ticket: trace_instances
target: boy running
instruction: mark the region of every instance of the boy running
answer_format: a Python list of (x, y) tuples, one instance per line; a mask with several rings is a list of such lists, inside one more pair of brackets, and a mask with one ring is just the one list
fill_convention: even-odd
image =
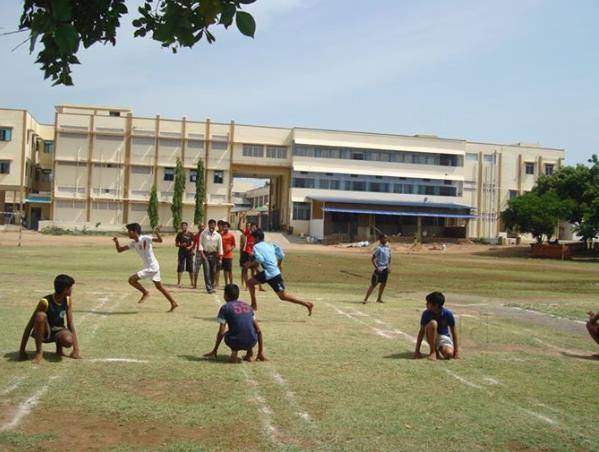
[(222, 221), (222, 227), (221, 232), (223, 252), (222, 265), (221, 265), (223, 272), (225, 281), (225, 285), (233, 283), (233, 275), (232, 271), (233, 265), (233, 257), (234, 259), (233, 251), (236, 247), (236, 242), (235, 237), (229, 229), (231, 225), (226, 221)]
[(421, 325), (417, 339), (414, 357), (418, 359), (423, 357), (420, 350), (424, 336), (429, 344), (430, 352), (427, 359), (434, 361), (442, 357), (445, 359), (459, 359), (458, 346), (459, 343), (454, 315), (451, 311), (443, 307), (445, 302), (445, 298), (443, 294), (439, 292), (434, 292), (426, 295), (426, 309), (423, 313), (421, 319)]
[(41, 299), (31, 317), (24, 331), (19, 352), (20, 359), (27, 359), (26, 346), (30, 336), (35, 338), (36, 353), (32, 362), (38, 364), (43, 357), (42, 344), (54, 342), (56, 346), (56, 352), (59, 357), (64, 357), (63, 348), (74, 347), (69, 357), (76, 359), (81, 358), (73, 317), (71, 296), (72, 288), (75, 283), (74, 279), (67, 275), (61, 274), (54, 279), (54, 293)]
[(254, 317), (254, 313), (250, 306), (243, 302), (238, 300), (239, 294), (239, 287), (234, 284), (227, 284), (224, 289), (224, 295), (226, 304), (221, 307), (217, 316), (217, 320), (220, 324), (214, 347), (212, 351), (204, 355), (205, 358), (217, 359), (217, 351), (222, 340), (224, 338), (226, 345), (231, 349), (230, 362), (235, 364), (242, 361), (237, 355), (240, 350), (246, 351), (246, 355), (243, 359), (247, 361), (252, 361), (253, 353), (253, 347), (258, 343), (258, 350), (257, 359), (261, 361), (268, 361), (263, 352), (263, 340), (260, 328)]
[(374, 271), (371, 278), (371, 283), (366, 293), (363, 304), (367, 303), (368, 299), (378, 283), (379, 285), (378, 296), (376, 301), (379, 303), (383, 303), (382, 296), (385, 289), (388, 277), (391, 271), (391, 251), (388, 242), (388, 238), (386, 234), (379, 234), (379, 243), (372, 256), (371, 261), (374, 267)]
[(189, 273), (190, 281), (192, 287), (194, 286), (193, 269), (193, 247), (194, 237), (192, 233), (188, 231), (188, 222), (182, 222), (180, 226), (181, 230), (176, 236), (175, 240), (178, 251), (177, 282), (179, 288), (181, 285), (181, 280), (182, 274), (185, 270)]
[(264, 241), (264, 232), (257, 228), (252, 234), (255, 240), (255, 244), (253, 250), (254, 259), (246, 264), (246, 268), (257, 268), (259, 264), (263, 269), (247, 281), (248, 288), (250, 293), (253, 311), (257, 310), (256, 291), (256, 285), (263, 283), (269, 284), (280, 300), (302, 305), (308, 309), (308, 315), (311, 316), (313, 303), (301, 300), (286, 292), (284, 283), (280, 269), (281, 263), (284, 258), (284, 254), (281, 248), (275, 244), (268, 243)]
[(155, 286), (167, 299), (171, 303), (171, 308), (168, 312), (174, 311), (178, 305), (166, 289), (161, 282), (160, 266), (153, 252), (152, 242), (162, 243), (163, 241), (158, 229), (154, 230), (154, 236), (148, 235), (142, 235), (142, 231), (141, 227), (137, 222), (126, 225), (128, 237), (133, 240), (128, 245), (120, 246), (117, 236), (113, 238), (117, 252), (121, 253), (130, 249), (135, 249), (143, 261), (144, 268), (135, 274), (130, 276), (128, 282), (132, 286), (141, 292), (142, 296), (137, 303), (142, 303), (149, 297), (149, 293), (139, 282), (140, 279), (147, 278), (151, 278)]

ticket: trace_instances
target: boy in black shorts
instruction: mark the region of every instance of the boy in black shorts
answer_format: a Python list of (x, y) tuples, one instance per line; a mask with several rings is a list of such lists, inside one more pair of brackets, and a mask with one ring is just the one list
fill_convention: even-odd
[(371, 260), (374, 267), (374, 271), (371, 278), (371, 283), (366, 293), (363, 304), (366, 304), (371, 294), (377, 285), (379, 285), (378, 296), (376, 301), (379, 303), (383, 303), (382, 296), (384, 292), (389, 275), (391, 272), (391, 251), (388, 242), (388, 238), (386, 234), (379, 234), (379, 244), (373, 253)]
[(75, 283), (74, 279), (67, 275), (61, 274), (54, 279), (54, 293), (41, 299), (31, 317), (24, 331), (19, 352), (20, 359), (27, 359), (26, 346), (30, 336), (35, 338), (36, 352), (32, 362), (38, 364), (43, 357), (42, 343), (56, 343), (56, 354), (60, 357), (65, 356), (62, 349), (73, 347), (73, 350), (69, 356), (74, 359), (81, 359), (73, 318), (71, 296), (72, 288)]
[(176, 246), (178, 249), (177, 283), (180, 288), (181, 286), (181, 281), (182, 273), (186, 271), (189, 273), (190, 281), (192, 288), (194, 285), (193, 270), (193, 253), (194, 237), (192, 233), (188, 231), (188, 222), (182, 222), (180, 226), (181, 230), (176, 236)]
[(216, 359), (219, 346), (223, 338), (227, 346), (231, 349), (231, 353), (229, 361), (233, 363), (238, 363), (242, 361), (238, 356), (238, 351), (243, 350), (247, 352), (243, 359), (247, 361), (252, 361), (253, 355), (253, 347), (258, 343), (258, 353), (256, 359), (262, 361), (268, 361), (263, 352), (263, 340), (260, 328), (254, 317), (254, 313), (251, 307), (245, 303), (238, 300), (239, 294), (239, 287), (234, 284), (227, 284), (224, 289), (224, 296), (227, 303), (220, 308), (217, 319), (220, 324), (214, 347), (212, 351), (204, 355), (205, 358)]

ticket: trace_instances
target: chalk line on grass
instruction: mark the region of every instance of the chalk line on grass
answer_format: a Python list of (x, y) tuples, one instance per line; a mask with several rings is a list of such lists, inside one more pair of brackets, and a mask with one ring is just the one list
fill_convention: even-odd
[(291, 406), (297, 416), (307, 422), (312, 423), (312, 418), (306, 410), (301, 407), (294, 394), (289, 387), (287, 383), (282, 376), (271, 367), (273, 366), (269, 366), (271, 376), (275, 383), (281, 387), (288, 402)]
[(272, 417), (274, 413), (264, 398), (260, 395), (257, 382), (251, 377), (246, 368), (242, 364), (241, 369), (246, 381), (246, 382), (251, 389), (251, 396), (258, 409), (258, 411), (263, 430), (265, 434), (271, 442), (278, 446), (282, 446), (283, 445), (280, 439), (281, 435), (278, 428), (274, 425)]
[(96, 358), (92, 359), (87, 359), (83, 361), (92, 362), (96, 362), (117, 363), (147, 363), (150, 361), (146, 360), (127, 358)]
[[(26, 416), (30, 414), (33, 409), (37, 406), (40, 400), (48, 390), (49, 386), (55, 381), (61, 378), (66, 371), (66, 369), (62, 369), (55, 374), (49, 377), (47, 383), (42, 386), (42, 387), (19, 405), (11, 420), (0, 426), (0, 432), (14, 429)], [(88, 338), (92, 338), (95, 336), (99, 323), (106, 317), (100, 317), (95, 323), (89, 333)], [(92, 312), (96, 311), (106, 304), (109, 298), (105, 297), (99, 300), (100, 302), (96, 307), (92, 309)], [(119, 303), (127, 297), (124, 294), (112, 307), (113, 310)], [(80, 321), (90, 315), (81, 316)]]
[(26, 377), (18, 377), (14, 379), (13, 379), (6, 388), (0, 391), (0, 396), (4, 396), (7, 395), (18, 388), (21, 384), (25, 378)]
[(444, 368), (442, 369), (451, 376), (465, 385), (474, 388), (481, 390), (482, 388), (483, 390), (482, 386), (476, 384), (462, 377), (454, 372), (453, 372), (448, 369)]

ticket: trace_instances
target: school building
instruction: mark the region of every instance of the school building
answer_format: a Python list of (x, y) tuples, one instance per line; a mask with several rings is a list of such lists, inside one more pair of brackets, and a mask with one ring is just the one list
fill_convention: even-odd
[(172, 200), (176, 159), (181, 159), (187, 173), (183, 218), (193, 219), (196, 165), (201, 158), (205, 169), (207, 218), (230, 218), (235, 210), (234, 178), (269, 178), (267, 207), (269, 221), (280, 229), (313, 236), (319, 239), (361, 240), (371, 238), (377, 230), (408, 237), (439, 238), (494, 238), (506, 233), (498, 215), (510, 198), (531, 189), (540, 175), (552, 173), (564, 163), (565, 150), (530, 144), (501, 144), (442, 138), (431, 135), (402, 135), (302, 128), (286, 128), (191, 120), (187, 118), (137, 117), (130, 108), (68, 105), (57, 105), (53, 124), (40, 124), (25, 110), (0, 109), (0, 212), (25, 212), (25, 223), (30, 227), (46, 226), (113, 229), (129, 222), (148, 224), (147, 208), (151, 187), (156, 185), (160, 202), (160, 223), (166, 226), (171, 224), (170, 204)]

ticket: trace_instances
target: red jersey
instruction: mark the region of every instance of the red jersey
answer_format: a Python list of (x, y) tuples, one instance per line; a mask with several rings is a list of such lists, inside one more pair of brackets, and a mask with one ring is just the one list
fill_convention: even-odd
[(255, 239), (251, 234), (248, 228), (245, 228), (242, 232), (243, 234), (246, 238), (246, 243), (244, 251), (249, 254), (253, 254), (253, 250), (255, 243)]
[(223, 251), (223, 259), (233, 259), (233, 250), (236, 245), (235, 237), (230, 231), (225, 234), (221, 232)]

